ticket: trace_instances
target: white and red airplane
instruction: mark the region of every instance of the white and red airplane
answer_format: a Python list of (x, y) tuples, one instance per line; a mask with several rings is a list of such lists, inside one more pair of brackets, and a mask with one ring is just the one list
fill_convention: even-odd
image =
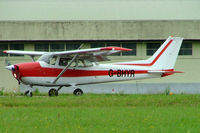
[[(68, 87), (70, 86), (74, 87), (74, 95), (82, 95), (83, 92), (78, 86), (86, 84), (102, 83), (116, 81), (135, 80), (139, 79), (154, 78), (158, 78), (167, 76), (176, 73), (180, 73), (180, 71), (174, 71), (174, 67), (182, 42), (183, 38), (170, 36), (161, 46), (154, 54), (153, 56), (146, 60), (135, 61), (115, 63), (109, 64), (99, 64), (96, 62), (104, 61), (108, 60), (107, 56), (117, 52), (126, 51), (130, 51), (131, 49), (124, 48), (118, 47), (110, 47), (96, 48), (77, 50), (58, 52), (47, 52), (25, 51), (8, 50), (3, 52), (9, 54), (27, 55), (32, 56), (33, 62), (24, 63), (7, 66), (6, 68), (12, 71), (13, 76), (21, 83), (32, 86), (38, 86), (59, 87), (56, 89), (53, 88), (49, 90), (49, 96), (57, 96), (60, 89), (64, 86)], [(25, 95), (32, 96), (32, 90), (26, 90)], [(34, 56), (42, 56), (36, 61), (34, 61)]]

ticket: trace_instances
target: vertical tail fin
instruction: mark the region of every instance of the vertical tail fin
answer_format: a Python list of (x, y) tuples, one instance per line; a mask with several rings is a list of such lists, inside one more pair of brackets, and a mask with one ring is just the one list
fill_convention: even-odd
[(176, 60), (181, 46), (183, 39), (184, 38), (178, 37), (172, 37), (170, 36), (161, 46), (154, 54), (153, 56), (146, 60), (138, 61), (131, 62), (121, 63), (121, 65), (128, 65), (145, 66), (151, 66), (153, 68), (162, 70), (163, 69), (173, 69), (175, 65)]
[(154, 67), (158, 69), (173, 69), (175, 65), (176, 60), (181, 46), (183, 39), (184, 38), (176, 37), (172, 37), (170, 36), (161, 46), (155, 53), (155, 54), (146, 61), (151, 62), (152, 67)]

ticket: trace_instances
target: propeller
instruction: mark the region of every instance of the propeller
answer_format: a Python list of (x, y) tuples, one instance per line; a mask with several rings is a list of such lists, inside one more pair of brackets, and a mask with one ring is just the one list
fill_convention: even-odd
[(4, 62), (5, 66), (10, 66), (11, 64), (8, 59), (7, 55), (4, 59)]
[(8, 58), (7, 55), (4, 59), (4, 62), (5, 68), (11, 71), (15, 71), (15, 66), (10, 63)]

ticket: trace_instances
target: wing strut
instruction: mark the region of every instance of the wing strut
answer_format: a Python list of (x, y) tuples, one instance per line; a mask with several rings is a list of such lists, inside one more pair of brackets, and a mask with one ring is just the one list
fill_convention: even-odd
[(70, 66), (74, 61), (77, 57), (79, 55), (77, 54), (76, 54), (69, 63), (61, 72), (56, 78), (56, 80), (55, 78), (52, 82), (54, 85), (56, 82), (63, 74)]
[(35, 62), (34, 56), (32, 55), (30, 56), (33, 62)]
[[(69, 63), (61, 72), (56, 78), (56, 80), (55, 78), (52, 82), (54, 85), (56, 82), (63, 74), (70, 66), (76, 59), (78, 55), (79, 54), (76, 54)], [(82, 43), (81, 46), (77, 49), (81, 49), (83, 45)]]

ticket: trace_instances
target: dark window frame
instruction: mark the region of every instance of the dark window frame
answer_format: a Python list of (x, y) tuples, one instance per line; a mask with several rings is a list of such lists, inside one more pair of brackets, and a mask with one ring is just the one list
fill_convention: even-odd
[(146, 56), (151, 56), (159, 49), (162, 44), (161, 42), (146, 42)]
[[(9, 46), (9, 50), (20, 50), (24, 51), (24, 43), (19, 43), (21, 42), (17, 43), (10, 43)], [(9, 56), (25, 56), (23, 55), (9, 54), (11, 55)]]
[[(8, 56), (8, 54), (3, 53), (4, 50), (8, 50), (9, 49), (9, 44), (8, 43), (2, 43), (2, 44), (0, 44), (0, 57), (5, 57), (5, 56)], [(5, 45), (3, 46), (3, 45)], [(3, 46), (3, 47), (2, 46)], [(5, 47), (4, 47), (5, 46)]]
[(90, 45), (91, 48), (97, 48), (102, 47), (106, 47), (106, 43), (104, 42), (91, 42)]
[[(56, 43), (52, 43), (48, 44), (51, 45), (49, 47), (51, 52), (63, 51), (67, 50), (64, 48), (66, 48), (65, 44), (66, 45), (65, 43), (55, 42)], [(57, 47), (57, 48), (56, 49), (56, 47)], [(59, 47), (60, 47), (60, 48), (59, 49)], [(61, 49), (61, 47), (62, 47), (62, 48)]]
[[(51, 52), (49, 51), (50, 47), (48, 42), (45, 42), (43, 43), (43, 42), (39, 42), (34, 44), (34, 49), (35, 51), (45, 51), (45, 52)], [(43, 46), (42, 45), (43, 45)], [(42, 47), (41, 46), (42, 46)], [(41, 48), (40, 48), (41, 47)]]
[(181, 56), (189, 56), (193, 55), (193, 47), (192, 42), (183, 42), (182, 44), (178, 55)]
[(65, 46), (66, 44), (66, 50), (76, 50), (81, 46), (82, 42), (66, 42)]
[[(121, 45), (122, 47), (132, 49), (132, 51), (126, 51), (122, 52), (122, 56), (137, 56), (137, 43), (135, 42), (122, 42)], [(129, 47), (130, 45), (134, 47)], [(126, 45), (125, 46), (125, 44), (126, 44)], [(128, 47), (128, 45), (129, 45), (129, 46)]]

